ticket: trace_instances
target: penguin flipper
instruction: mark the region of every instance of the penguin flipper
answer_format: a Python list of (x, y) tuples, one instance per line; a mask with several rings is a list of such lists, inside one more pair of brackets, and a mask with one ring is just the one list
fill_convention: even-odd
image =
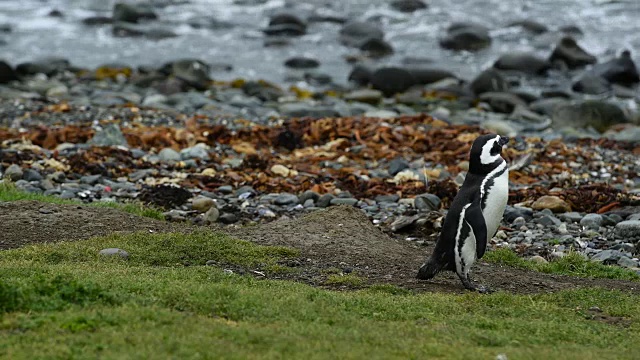
[(477, 259), (481, 259), (485, 252), (487, 244), (487, 229), (483, 213), (482, 212), (480, 204), (480, 201), (474, 201), (465, 212), (465, 220), (470, 226), (474, 234), (476, 241), (476, 251)]

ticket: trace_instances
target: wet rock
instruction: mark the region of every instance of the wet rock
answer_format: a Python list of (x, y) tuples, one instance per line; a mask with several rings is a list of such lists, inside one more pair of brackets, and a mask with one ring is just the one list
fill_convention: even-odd
[(344, 99), (348, 101), (354, 101), (371, 104), (377, 104), (383, 99), (383, 95), (381, 91), (370, 89), (358, 89), (360, 90), (355, 90), (344, 95)]
[(215, 205), (215, 201), (212, 199), (204, 196), (200, 196), (194, 199), (193, 199), (191, 207), (192, 209), (197, 211), (201, 213), (205, 213)]
[(19, 80), (18, 75), (14, 69), (7, 62), (3, 61), (0, 60), (0, 84), (5, 84), (14, 81)]
[(574, 38), (567, 36), (561, 39), (557, 44), (550, 57), (549, 61), (553, 63), (558, 61), (564, 63), (569, 69), (573, 69), (596, 63), (598, 58), (588, 53), (578, 45)]
[(504, 113), (512, 113), (517, 106), (525, 107), (528, 106), (526, 102), (516, 95), (510, 93), (496, 92), (484, 92), (479, 97), (480, 100), (489, 104), (494, 111)]
[(52, 76), (61, 73), (70, 69), (72, 67), (68, 59), (56, 57), (49, 57), (34, 61), (22, 63), (16, 66), (16, 71), (19, 76), (29, 76), (41, 73), (48, 76)]
[(280, 13), (271, 17), (267, 28), (262, 31), (267, 35), (272, 36), (276, 35), (283, 36), (300, 36), (306, 34), (307, 26), (306, 22), (296, 15), (288, 13)]
[(527, 19), (525, 20), (519, 20), (512, 22), (507, 26), (514, 27), (518, 26), (530, 33), (536, 35), (544, 33), (548, 31), (548, 27), (545, 25), (538, 22), (534, 20)]
[(572, 86), (572, 90), (581, 93), (593, 95), (598, 95), (608, 93), (612, 88), (611, 84), (605, 79), (599, 76), (590, 73), (586, 73), (577, 80)]
[(120, 22), (115, 22), (112, 27), (112, 35), (115, 37), (143, 37), (154, 40), (159, 40), (176, 37), (178, 35), (168, 28), (158, 25), (154, 26), (142, 25)]
[(550, 98), (546, 98), (535, 101), (529, 104), (529, 109), (537, 113), (551, 117), (554, 111), (555, 111), (555, 107), (562, 104), (567, 104), (570, 102), (564, 98), (556, 97), (552, 97)]
[(360, 21), (351, 21), (342, 27), (339, 33), (341, 42), (346, 45), (360, 48), (364, 43), (373, 39), (384, 39), (384, 32), (376, 25), (371, 23)]
[(388, 169), (388, 173), (392, 176), (394, 176), (400, 172), (404, 170), (409, 168), (410, 165), (408, 161), (401, 157), (396, 157), (396, 158), (392, 160), (389, 164)]
[(124, 259), (128, 259), (129, 255), (130, 254), (126, 251), (118, 248), (107, 248), (99, 251), (99, 255), (101, 256), (114, 257), (116, 256)]
[(130, 3), (117, 3), (114, 5), (112, 17), (114, 21), (119, 21), (131, 23), (136, 23), (143, 20), (157, 19), (157, 16), (153, 11), (151, 7), (143, 3), (138, 3), (134, 4)]
[(558, 128), (568, 126), (579, 128), (584, 128), (590, 126), (599, 131), (603, 132), (613, 125), (628, 122), (628, 119), (620, 107), (612, 103), (599, 100), (585, 100), (559, 105), (555, 107), (552, 117), (554, 127)]
[(509, 85), (506, 79), (502, 75), (499, 71), (493, 68), (488, 68), (480, 73), (470, 84), (470, 90), (477, 95), (482, 94), (486, 92), (498, 92), (505, 91), (509, 89)]
[(351, 71), (348, 77), (348, 81), (352, 82), (358, 85), (363, 86), (368, 85), (371, 81), (371, 79), (373, 74), (373, 70), (365, 66), (361, 65), (356, 65)]
[(595, 230), (597, 231), (602, 224), (603, 220), (603, 216), (598, 214), (586, 214), (580, 221), (580, 225), (585, 227), (589, 229)]
[(88, 140), (88, 144), (98, 146), (123, 146), (128, 147), (128, 144), (118, 125), (114, 123), (112, 123), (98, 129), (97, 129), (92, 139)]
[(5, 23), (1, 23), (0, 26), (0, 33), (11, 33), (13, 30), (13, 26), (10, 24)]
[(491, 45), (491, 38), (489, 34), (489, 29), (481, 25), (469, 23), (454, 23), (449, 27), (445, 36), (439, 42), (440, 46), (446, 49), (455, 50), (478, 51)]
[(627, 220), (618, 223), (615, 227), (615, 233), (618, 238), (627, 239), (632, 238), (636, 238), (636, 239), (640, 238), (640, 220)]
[(384, 67), (377, 70), (371, 75), (371, 83), (373, 88), (382, 92), (387, 98), (397, 93), (400, 93), (405, 91), (415, 84), (415, 79), (411, 73), (406, 69), (395, 67)]
[(210, 70), (210, 65), (203, 61), (198, 59), (180, 59), (163, 65), (161, 71), (165, 73), (170, 74), (192, 86), (199, 90), (204, 90), (208, 88), (208, 84), (211, 80), (209, 76)]
[(316, 206), (321, 207), (319, 208), (324, 208), (328, 207), (331, 203), (332, 200), (335, 199), (335, 196), (331, 194), (323, 194), (323, 195), (319, 197), (319, 198), (316, 202)]
[(395, 0), (390, 3), (391, 7), (398, 11), (408, 13), (412, 13), (419, 10), (424, 9), (428, 7), (424, 1), (420, 0)]
[(541, 210), (548, 209), (555, 213), (559, 213), (570, 212), (571, 210), (570, 206), (567, 202), (560, 198), (556, 196), (551, 196), (547, 195), (539, 198), (531, 205), (534, 210)]
[(307, 190), (299, 196), (299, 199), (301, 203), (305, 203), (309, 200), (310, 200), (315, 203), (320, 197), (321, 196), (317, 193), (313, 191), (309, 190)]
[(22, 179), (24, 173), (23, 172), (20, 166), (15, 164), (11, 164), (7, 169), (5, 169), (3, 176), (4, 179), (8, 179), (15, 182), (21, 179)]
[(189, 19), (187, 22), (190, 26), (196, 29), (202, 29), (219, 30), (230, 29), (234, 27), (234, 24), (229, 22), (213, 18), (209, 16), (197, 16)]
[(89, 175), (83, 176), (80, 178), (80, 182), (81, 184), (96, 185), (102, 178), (102, 176), (98, 174), (99, 175)]
[(211, 207), (204, 215), (203, 220), (205, 224), (211, 224), (216, 223), (220, 216), (220, 214), (219, 210), (215, 207)]
[(113, 22), (113, 18), (104, 16), (89, 16), (91, 17), (84, 18), (82, 21), (83, 24), (89, 26), (96, 26), (112, 24)]
[(320, 66), (320, 64), (317, 60), (309, 58), (303, 57), (293, 57), (285, 61), (284, 66), (295, 69), (309, 69), (316, 68)]
[(619, 57), (603, 63), (595, 65), (590, 72), (591, 74), (602, 77), (609, 82), (625, 86), (630, 86), (639, 82), (640, 82), (640, 76), (635, 64), (632, 59), (630, 51), (623, 51)]
[(301, 103), (285, 103), (279, 107), (279, 111), (282, 115), (293, 118), (306, 117), (319, 118), (340, 116), (339, 112), (335, 108), (327, 106), (315, 106), (311, 104), (305, 103), (299, 102)]
[(243, 91), (246, 95), (256, 97), (262, 101), (277, 101), (280, 97), (284, 95), (284, 92), (280, 89), (267, 83), (255, 81), (247, 81), (242, 87)]
[(379, 58), (387, 56), (393, 54), (394, 50), (391, 44), (381, 38), (372, 37), (364, 41), (359, 47), (360, 50), (364, 52), (368, 56), (374, 58)]
[(283, 193), (279, 195), (272, 201), (277, 205), (282, 206), (297, 204), (300, 202), (298, 197), (294, 194), (287, 193)]
[(415, 197), (414, 205), (418, 210), (425, 211), (436, 211), (440, 209), (441, 201), (439, 197), (433, 194), (423, 194)]
[(415, 84), (420, 84), (424, 85), (436, 83), (442, 80), (447, 79), (451, 79), (457, 82), (456, 75), (451, 72), (450, 71), (434, 67), (408, 67), (407, 69), (411, 74), (414, 78)]
[(527, 74), (541, 74), (547, 71), (550, 67), (550, 63), (545, 59), (539, 57), (531, 53), (525, 52), (512, 52), (501, 56), (493, 65), (496, 69), (505, 70), (518, 71)]

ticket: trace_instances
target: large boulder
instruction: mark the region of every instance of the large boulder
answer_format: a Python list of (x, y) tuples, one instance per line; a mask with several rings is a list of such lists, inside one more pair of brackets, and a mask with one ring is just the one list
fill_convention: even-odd
[(477, 95), (487, 92), (505, 91), (509, 89), (509, 85), (507, 81), (501, 73), (497, 70), (493, 68), (488, 68), (480, 73), (470, 84), (470, 88), (473, 93)]
[(603, 78), (611, 83), (613, 83), (625, 86), (630, 86), (640, 82), (640, 76), (636, 66), (631, 57), (631, 53), (628, 51), (623, 51), (620, 56), (607, 62), (595, 65), (590, 73)]
[(395, 67), (384, 67), (377, 70), (371, 75), (371, 83), (374, 89), (380, 90), (387, 97), (394, 95), (394, 94), (403, 92), (407, 90), (412, 86), (416, 84), (416, 81), (413, 75), (406, 69)]
[(550, 56), (549, 61), (553, 63), (556, 62), (563, 62), (569, 69), (573, 69), (596, 63), (598, 58), (588, 53), (578, 45), (575, 39), (569, 36), (565, 36), (557, 43), (555, 48)]
[(613, 125), (629, 122), (627, 117), (621, 108), (615, 104), (599, 100), (587, 100), (583, 101), (577, 101), (564, 104), (559, 104), (554, 108), (552, 116), (553, 126), (557, 128), (567, 127), (566, 126), (578, 128), (592, 127), (598, 131), (603, 132)]
[(496, 69), (517, 71), (528, 74), (541, 74), (550, 68), (550, 63), (546, 60), (528, 52), (512, 52), (501, 56), (493, 65)]
[(4, 61), (0, 60), (0, 84), (3, 84), (8, 83), (12, 81), (18, 80), (18, 76), (16, 72), (11, 65)]
[(282, 13), (278, 13), (271, 17), (267, 28), (262, 31), (267, 35), (290, 36), (300, 36), (306, 34), (307, 24), (305, 21), (295, 14), (283, 12)]
[(481, 25), (470, 23), (453, 23), (447, 30), (446, 34), (439, 42), (441, 47), (452, 50), (456, 50), (477, 51), (485, 48), (491, 45), (492, 40), (489, 34), (489, 29), (486, 27)]
[(23, 63), (16, 65), (16, 72), (21, 76), (25, 76), (34, 75), (40, 73), (50, 76), (63, 72), (67, 70), (71, 67), (70, 61), (64, 58), (53, 57), (45, 58), (38, 60)]

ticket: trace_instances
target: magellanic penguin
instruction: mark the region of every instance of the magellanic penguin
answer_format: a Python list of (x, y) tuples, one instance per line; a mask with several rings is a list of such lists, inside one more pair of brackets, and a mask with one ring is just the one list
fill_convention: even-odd
[(488, 292), (483, 285), (475, 286), (470, 282), (469, 271), (475, 261), (484, 255), (488, 241), (494, 236), (501, 222), (508, 199), (508, 169), (506, 161), (501, 156), (502, 147), (508, 143), (510, 139), (494, 134), (479, 136), (474, 142), (470, 151), (469, 170), (462, 185), (454, 199), (447, 213), (434, 251), (426, 263), (418, 270), (417, 279), (430, 279), (443, 269), (456, 272), (466, 289), (482, 292)]

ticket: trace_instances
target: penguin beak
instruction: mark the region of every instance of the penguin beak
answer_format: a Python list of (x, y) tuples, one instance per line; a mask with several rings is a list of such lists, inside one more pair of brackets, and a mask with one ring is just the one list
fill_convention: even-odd
[(508, 143), (510, 139), (508, 137), (502, 136), (501, 136), (498, 142), (499, 145), (502, 146), (506, 145)]

